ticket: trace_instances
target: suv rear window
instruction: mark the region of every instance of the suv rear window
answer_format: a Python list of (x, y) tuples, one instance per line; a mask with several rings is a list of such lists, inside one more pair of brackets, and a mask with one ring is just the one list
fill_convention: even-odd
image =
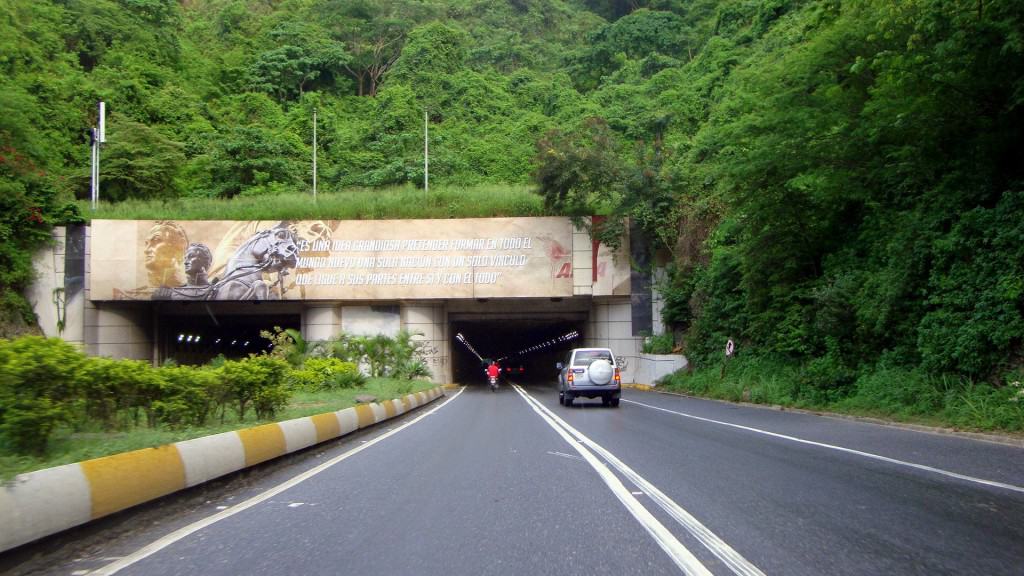
[(577, 350), (573, 362), (573, 366), (589, 366), (594, 361), (600, 359), (607, 360), (608, 362), (612, 362), (612, 357), (609, 351), (605, 350)]

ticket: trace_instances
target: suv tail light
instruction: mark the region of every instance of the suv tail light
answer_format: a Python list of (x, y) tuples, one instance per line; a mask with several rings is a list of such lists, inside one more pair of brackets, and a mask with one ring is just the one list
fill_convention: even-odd
[(573, 372), (569, 371), (566, 376), (566, 377), (568, 384), (572, 385), (574, 381), (574, 377)]
[(614, 381), (617, 385), (621, 385), (621, 380), (620, 371), (618, 367), (616, 367), (614, 371)]

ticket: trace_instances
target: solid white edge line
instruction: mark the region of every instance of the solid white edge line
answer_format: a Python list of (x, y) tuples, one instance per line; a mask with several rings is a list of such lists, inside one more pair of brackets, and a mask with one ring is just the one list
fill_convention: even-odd
[(763, 572), (655, 486), (625, 464), (609, 451), (567, 423), (537, 400), (531, 397), (534, 402), (554, 419), (576, 436), (578, 440), (596, 452), (630, 481), (644, 492), (657, 504), (736, 574), (743, 576), (765, 576)]
[(270, 498), (311, 478), (346, 459), (415, 424), (436, 412), (456, 399), (465, 390), (464, 386), (453, 396), (438, 406), (395, 429), (369, 441), (286, 481), (271, 489), (211, 516), (179, 529), (112, 563), (87, 573), (91, 576), (106, 576), (114, 574), (181, 540), (191, 534), (254, 506)]
[(613, 473), (586, 448), (544, 412), (545, 408), (539, 404), (516, 384), (512, 386), (517, 392), (537, 414), (586, 460), (606, 484), (612, 492), (677, 566), (684, 573), (689, 575), (712, 576), (711, 572), (659, 521), (640, 503)]
[(799, 443), (830, 449), (898, 465), (906, 466), (912, 468), (970, 482), (1017, 492), (1024, 493), (1024, 487), (975, 477), (933, 467), (900, 460), (875, 454), (834, 445), (817, 442), (746, 426), (716, 420), (667, 409), (630, 400), (623, 399), (623, 401), (640, 406), (697, 420), (735, 428)]

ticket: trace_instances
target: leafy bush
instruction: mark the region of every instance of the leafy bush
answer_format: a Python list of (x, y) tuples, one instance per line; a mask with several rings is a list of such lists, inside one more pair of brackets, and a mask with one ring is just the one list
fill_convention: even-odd
[(289, 378), (292, 389), (314, 391), (343, 388), (350, 388), (360, 386), (365, 383), (365, 378), (359, 371), (355, 363), (329, 357), (327, 358), (309, 358), (305, 360), (302, 369), (290, 371)]
[(133, 360), (117, 360), (99, 357), (84, 358), (81, 371), (81, 391), (85, 404), (85, 416), (90, 419), (98, 420), (105, 429), (124, 427), (128, 422), (118, 422), (118, 414), (126, 414), (134, 425), (138, 424), (140, 410), (147, 414), (147, 424), (151, 427), (157, 424), (153, 404), (162, 397), (164, 384), (160, 372), (168, 369), (154, 370), (148, 362)]
[(954, 425), (974, 429), (998, 429), (1016, 431), (1024, 430), (1024, 412), (1019, 389), (1012, 386), (994, 387), (987, 384), (969, 384), (947, 394), (944, 414)]
[(415, 338), (416, 334), (402, 329), (394, 338), (381, 334), (373, 336), (355, 336), (340, 334), (326, 346), (327, 354), (332, 357), (368, 367), (369, 377), (391, 377), (408, 379), (430, 375), (429, 369), (421, 356), (422, 343)]
[(269, 355), (287, 360), (292, 366), (300, 366), (309, 351), (309, 346), (302, 336), (300, 331), (291, 328), (283, 329), (278, 326), (274, 326), (273, 331), (261, 330), (260, 335), (271, 342), (271, 347)]
[(669, 389), (722, 399), (747, 401), (766, 404), (780, 404), (785, 405), (797, 403), (800, 393), (799, 370), (793, 363), (775, 358), (752, 355), (744, 355), (730, 359), (727, 366), (720, 363), (692, 371), (679, 371), (664, 378), (662, 383)]
[(642, 345), (642, 352), (649, 354), (670, 354), (673, 352), (675, 345), (674, 335), (671, 333), (665, 333), (653, 336), (649, 335), (645, 336)]
[(401, 361), (395, 368), (394, 373), (395, 378), (410, 380), (418, 378), (428, 378), (432, 376), (430, 369), (424, 360), (416, 358)]
[(78, 393), (79, 380), (78, 371), (85, 357), (77, 349), (62, 340), (31, 336), (13, 340), (0, 340), (0, 437), (18, 454), (45, 454), (50, 435), (58, 425), (69, 422), (72, 416), (72, 404)]
[(160, 368), (159, 372), (164, 382), (161, 399), (154, 402), (153, 409), (159, 421), (172, 427), (197, 426), (204, 426), (216, 407), (222, 406), (225, 401), (225, 392), (220, 371), (212, 368), (199, 368), (186, 366)]
[(228, 393), (234, 401), (240, 420), (244, 420), (246, 410), (250, 405), (254, 406), (258, 418), (270, 417), (282, 406), (287, 403), (288, 395), (286, 387), (286, 378), (289, 368), (288, 363), (282, 359), (266, 355), (255, 355), (242, 360), (226, 361), (221, 369)]
[(839, 407), (878, 412), (893, 415), (933, 415), (941, 412), (945, 404), (946, 390), (950, 385), (946, 379), (930, 377), (919, 370), (911, 370), (896, 368), (880, 368), (861, 375), (856, 381), (854, 393), (839, 403)]
[(838, 355), (830, 353), (824, 356), (813, 359), (806, 363), (800, 373), (801, 394), (813, 405), (825, 405), (843, 398), (849, 394), (856, 377), (856, 373), (845, 365)]
[(309, 392), (318, 390), (321, 386), (320, 375), (312, 370), (300, 369), (293, 369), (288, 373), (287, 380), (289, 389), (296, 391), (307, 391)]
[(367, 380), (366, 376), (362, 374), (354, 363), (349, 362), (345, 362), (343, 369), (333, 372), (325, 382), (325, 389), (345, 389), (365, 386)]

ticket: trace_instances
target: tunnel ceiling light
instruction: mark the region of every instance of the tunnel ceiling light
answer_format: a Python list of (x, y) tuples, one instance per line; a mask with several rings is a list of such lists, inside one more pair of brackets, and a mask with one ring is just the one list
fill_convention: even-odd
[(470, 352), (476, 356), (479, 361), (483, 362), (483, 359), (472, 346), (462, 333), (458, 333), (455, 338), (462, 343)]
[(179, 334), (178, 338), (178, 342), (182, 342), (184, 340), (185, 336), (184, 334)]

